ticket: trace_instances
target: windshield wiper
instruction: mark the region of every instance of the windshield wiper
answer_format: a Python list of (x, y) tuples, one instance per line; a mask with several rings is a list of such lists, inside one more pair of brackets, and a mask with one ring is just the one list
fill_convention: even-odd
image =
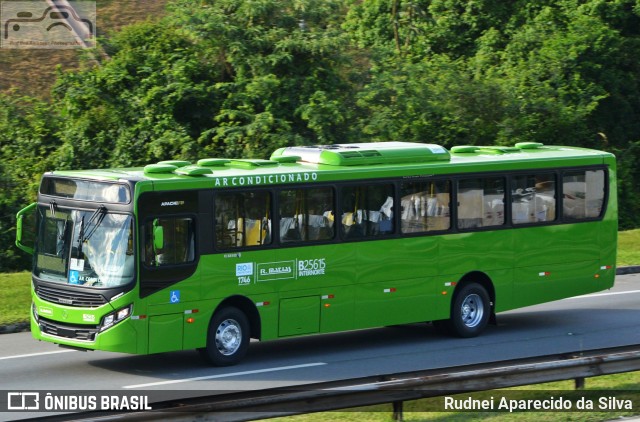
[[(87, 223), (87, 227), (90, 227), (89, 231), (90, 230), (82, 240), (84, 242), (88, 241), (95, 232), (98, 227), (101, 223), (106, 215), (107, 211), (105, 206), (101, 205), (98, 209), (96, 209), (89, 219)], [(81, 234), (85, 231), (81, 228)], [(94, 224), (92, 228), (91, 226), (92, 222)]]
[[(82, 254), (82, 247), (83, 243), (89, 240), (103, 220), (107, 212), (106, 206), (101, 205), (99, 208), (94, 211), (85, 225), (85, 218), (83, 215), (80, 222), (80, 227), (77, 240), (78, 244), (78, 258), (80, 258)], [(86, 230), (86, 227), (89, 227), (89, 232), (85, 234)]]

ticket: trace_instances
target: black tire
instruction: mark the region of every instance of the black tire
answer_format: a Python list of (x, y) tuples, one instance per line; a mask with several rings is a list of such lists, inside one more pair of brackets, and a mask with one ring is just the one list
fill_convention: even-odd
[(246, 315), (240, 310), (234, 307), (226, 307), (216, 312), (212, 318), (209, 327), (207, 339), (207, 346), (199, 350), (202, 356), (212, 364), (216, 366), (229, 366), (234, 365), (241, 361), (248, 349), (250, 340), (250, 326)]
[(434, 321), (434, 325), (438, 331), (464, 338), (469, 338), (478, 336), (486, 327), (492, 312), (490, 298), (485, 288), (479, 284), (475, 283), (471, 283), (462, 287), (456, 294), (453, 301), (451, 309), (451, 315), (450, 320)]

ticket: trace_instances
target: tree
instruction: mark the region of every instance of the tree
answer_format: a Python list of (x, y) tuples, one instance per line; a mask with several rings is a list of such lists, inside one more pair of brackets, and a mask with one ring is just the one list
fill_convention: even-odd
[(345, 52), (349, 45), (339, 25), (342, 8), (341, 1), (297, 0), (219, 0), (196, 3), (188, 0), (180, 0), (174, 6), (173, 22), (183, 28), (200, 47), (209, 61), (224, 70), (224, 77), (214, 85), (215, 95), (222, 99), (221, 107), (214, 118), (215, 124), (198, 139), (199, 143), (209, 154), (235, 156), (264, 157), (276, 148), (284, 145), (343, 142), (349, 135), (348, 117), (352, 87), (345, 72), (349, 57)]
[(112, 57), (100, 66), (81, 71), (62, 74), (53, 91), (60, 113), (67, 123), (59, 134), (64, 143), (60, 153), (60, 161), (65, 168), (91, 168), (143, 164), (169, 158), (194, 158), (197, 154), (196, 139), (208, 126), (219, 105), (212, 86), (221, 73), (202, 63), (199, 49), (177, 28), (162, 21), (156, 23), (146, 23), (129, 27), (117, 35), (104, 46)]
[(17, 211), (35, 200), (41, 174), (50, 168), (53, 153), (59, 144), (55, 134), (60, 121), (51, 113), (49, 105), (42, 101), (27, 97), (20, 97), (11, 92), (7, 95), (0, 95), (0, 187), (0, 252), (0, 272), (13, 271), (28, 267), (31, 258), (15, 248), (15, 216)]
[[(620, 227), (628, 228), (640, 226), (640, 177), (636, 164), (640, 156), (640, 7), (637, 0), (544, 0), (540, 1), (456, 0), (175, 0), (162, 20), (132, 26), (101, 41), (110, 58), (76, 72), (60, 72), (50, 103), (12, 95), (0, 97), (0, 182), (6, 188), (0, 191), (0, 236), (10, 246), (15, 212), (34, 198), (40, 173), (54, 169), (141, 165), (165, 159), (195, 159), (207, 157), (267, 157), (275, 148), (287, 145), (393, 140), (437, 143), (449, 147), (462, 144), (512, 144), (522, 141), (585, 146), (612, 151), (619, 157)], [(8, 247), (0, 250), (0, 267), (25, 265)]]

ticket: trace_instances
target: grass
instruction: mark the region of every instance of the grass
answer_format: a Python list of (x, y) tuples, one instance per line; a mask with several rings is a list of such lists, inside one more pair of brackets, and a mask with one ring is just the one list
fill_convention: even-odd
[(619, 233), (618, 246), (617, 265), (619, 266), (640, 265), (640, 229), (636, 229), (620, 232)]
[(20, 273), (10, 273), (0, 274), (0, 325), (5, 325), (18, 322), (24, 322), (28, 320), (29, 311), (29, 307), (31, 303), (30, 290), (30, 273), (26, 272)]

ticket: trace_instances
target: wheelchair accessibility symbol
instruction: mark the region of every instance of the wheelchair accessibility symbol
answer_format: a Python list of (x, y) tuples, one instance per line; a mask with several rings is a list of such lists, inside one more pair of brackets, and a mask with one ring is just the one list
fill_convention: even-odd
[(170, 303), (174, 304), (180, 302), (180, 291), (171, 291), (170, 294)]
[(71, 270), (73, 271), (69, 271), (69, 284), (77, 285), (81, 283), (79, 279), (79, 271)]

